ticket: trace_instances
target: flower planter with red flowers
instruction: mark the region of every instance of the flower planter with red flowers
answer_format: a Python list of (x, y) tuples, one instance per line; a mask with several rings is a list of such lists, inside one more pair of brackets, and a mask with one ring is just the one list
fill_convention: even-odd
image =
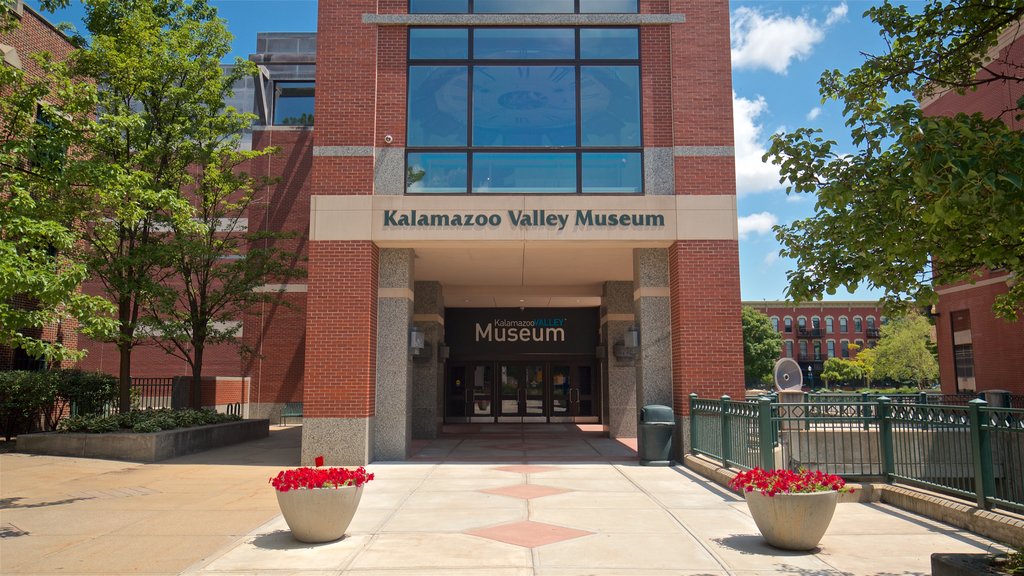
[(811, 550), (817, 547), (826, 532), (834, 513), (840, 492), (852, 492), (841, 477), (817, 471), (765, 470), (756, 468), (739, 474), (730, 481), (730, 486), (744, 493), (751, 514), (758, 528), (769, 545), (786, 550)]
[(374, 479), (374, 474), (367, 473), (363, 466), (355, 469), (339, 468), (322, 468), (324, 457), (317, 457), (315, 468), (305, 467), (282, 471), (269, 481), (276, 490), (279, 506), (293, 536), (299, 541), (311, 543), (329, 542), (341, 538), (345, 533), (356, 511), (361, 498), (363, 484)]

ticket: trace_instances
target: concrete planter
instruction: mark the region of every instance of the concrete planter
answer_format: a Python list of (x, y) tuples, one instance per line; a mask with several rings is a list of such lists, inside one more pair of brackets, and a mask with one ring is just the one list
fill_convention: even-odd
[(112, 459), (146, 463), (160, 461), (184, 455), (266, 437), (269, 435), (269, 420), (244, 420), (235, 422), (169, 430), (153, 433), (139, 433), (123, 432), (100, 434), (76, 433), (45, 433), (20, 435), (17, 440), (17, 450), (22, 453), (91, 458)]
[(750, 512), (759, 530), (769, 544), (780, 549), (793, 550), (811, 550), (816, 548), (826, 531), (833, 516), (838, 499), (838, 492), (834, 491), (794, 494), (777, 494), (773, 496), (766, 496), (757, 491), (744, 493)]
[(311, 543), (329, 542), (341, 538), (345, 533), (356, 511), (361, 498), (362, 487), (348, 486), (339, 488), (309, 489), (298, 489), (285, 492), (277, 491), (277, 497), (280, 509), (294, 537), (299, 541)]

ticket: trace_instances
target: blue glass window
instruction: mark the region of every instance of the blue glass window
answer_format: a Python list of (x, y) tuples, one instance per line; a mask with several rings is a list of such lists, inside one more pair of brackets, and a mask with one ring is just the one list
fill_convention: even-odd
[(582, 66), (581, 70), (580, 89), (580, 101), (582, 124), (582, 146), (640, 146), (641, 142), (639, 69), (635, 66), (616, 66), (598, 67)]
[(638, 13), (637, 0), (580, 0), (580, 13)]
[(582, 192), (589, 193), (634, 194), (642, 192), (642, 161), (640, 153), (583, 153), (582, 158)]
[(406, 188), (408, 193), (438, 193), (442, 194), (465, 193), (467, 184), (467, 155), (463, 153), (408, 153), (406, 176)]
[(274, 88), (274, 125), (307, 126), (312, 126), (314, 121), (314, 105), (315, 83), (310, 81), (304, 82), (276, 82)]
[(585, 28), (580, 30), (580, 59), (639, 59), (639, 49), (638, 30), (634, 28), (612, 28), (600, 29)]
[(415, 14), (420, 13), (468, 13), (469, 9), (468, 0), (410, 0), (409, 9), (409, 13)]
[(575, 12), (574, 0), (474, 0), (473, 8), (476, 13), (571, 13)]
[(473, 89), (473, 146), (527, 147), (574, 146), (576, 142), (576, 103), (574, 66), (488, 66), (474, 68)]
[(477, 193), (532, 194), (572, 194), (577, 192), (576, 167), (576, 153), (478, 153), (473, 155), (473, 181), (472, 192)]
[(474, 30), (474, 59), (575, 59), (575, 29), (551, 28), (529, 29), (519, 28), (482, 28)]
[(469, 55), (468, 40), (468, 30), (464, 28), (416, 28), (410, 30), (409, 39), (409, 59), (467, 59)]
[(409, 146), (467, 146), (468, 76), (467, 68), (463, 66), (410, 66), (409, 71), (408, 124), (407, 137)]

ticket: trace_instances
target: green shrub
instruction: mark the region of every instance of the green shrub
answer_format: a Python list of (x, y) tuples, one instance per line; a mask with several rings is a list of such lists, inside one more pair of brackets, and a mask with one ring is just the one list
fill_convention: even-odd
[(111, 375), (99, 372), (89, 372), (73, 369), (60, 371), (57, 388), (57, 396), (70, 405), (74, 406), (76, 414), (93, 414), (102, 412), (106, 407), (118, 399), (118, 379)]
[(121, 431), (131, 431), (141, 433), (147, 433), (179, 428), (235, 421), (240, 420), (240, 416), (220, 414), (212, 410), (198, 410), (186, 409), (180, 410), (158, 409), (156, 410), (137, 411), (105, 417), (98, 415), (80, 415), (62, 420), (58, 427), (59, 432), (74, 432), (99, 433)]
[(40, 421), (44, 415), (49, 413), (53, 406), (56, 388), (56, 376), (54, 372), (8, 371), (0, 373), (0, 425), (7, 440), (21, 432), (30, 432), (35, 424)]

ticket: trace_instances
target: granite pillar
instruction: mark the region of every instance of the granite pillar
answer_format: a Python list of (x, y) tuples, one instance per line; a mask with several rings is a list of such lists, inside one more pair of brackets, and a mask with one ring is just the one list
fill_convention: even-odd
[(439, 282), (415, 282), (414, 325), (424, 331), (426, 347), (423, 356), (415, 358), (413, 364), (412, 419), (412, 437), (418, 439), (432, 439), (437, 437), (443, 419), (442, 402), (444, 367), (444, 361), (440, 356), (440, 351), (444, 345), (444, 312), (443, 289)]
[(614, 346), (623, 342), (625, 333), (634, 323), (633, 283), (629, 282), (615, 281), (605, 283), (603, 288), (601, 312), (602, 346), (604, 348), (603, 379), (607, 384), (606, 409), (606, 422), (610, 438), (631, 438), (637, 435), (637, 402), (635, 362), (631, 359), (617, 359), (614, 353)]
[(640, 333), (640, 347), (636, 354), (635, 366), (636, 378), (636, 404), (638, 408), (652, 404), (673, 406), (672, 372), (671, 317), (668, 252), (664, 249), (634, 249), (634, 259), (633, 306), (636, 325)]
[(412, 325), (414, 292), (413, 267), (414, 253), (413, 249), (380, 249), (379, 272), (377, 326), (376, 410), (374, 442), (374, 460), (403, 460), (408, 458), (412, 435), (412, 391), (413, 363), (409, 348), (409, 332)]

